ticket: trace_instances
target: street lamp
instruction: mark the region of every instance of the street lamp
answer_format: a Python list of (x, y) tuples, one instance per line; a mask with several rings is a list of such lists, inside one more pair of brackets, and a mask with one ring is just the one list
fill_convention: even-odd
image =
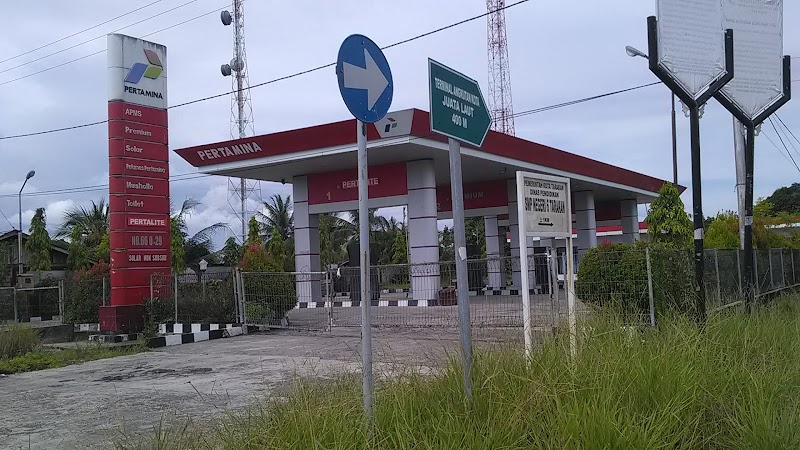
[[(677, 156), (676, 125), (675, 94), (674, 96), (674, 92), (671, 96), (672, 109), (671, 110), (672, 134), (672, 145), (673, 167), (673, 184), (677, 186), (678, 184)], [(627, 55), (631, 57), (640, 57), (649, 60), (648, 55), (641, 51), (631, 46), (626, 46), (625, 49)]]
[(199, 269), (201, 273), (202, 298), (204, 302), (206, 297), (205, 277), (206, 276), (204, 276), (208, 266), (208, 262), (204, 259), (201, 259), (201, 260), (198, 265), (199, 265)]
[(35, 171), (31, 169), (27, 174), (19, 193), (18, 197), (19, 201), (19, 219), (18, 242), (18, 276), (23, 272), (22, 245), (22, 207), (21, 198), (22, 192), (28, 180), (35, 176)]

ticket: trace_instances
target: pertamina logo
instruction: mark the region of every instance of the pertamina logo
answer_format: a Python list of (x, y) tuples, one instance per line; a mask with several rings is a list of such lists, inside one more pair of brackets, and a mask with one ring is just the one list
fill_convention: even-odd
[[(145, 55), (148, 63), (137, 62), (132, 65), (129, 72), (124, 80), (125, 83), (138, 84), (144, 78), (155, 80), (159, 78), (163, 71), (163, 64), (156, 52), (148, 49), (143, 49)], [(163, 95), (161, 92), (142, 89), (136, 87), (125, 85), (125, 92), (156, 98), (163, 99)]]

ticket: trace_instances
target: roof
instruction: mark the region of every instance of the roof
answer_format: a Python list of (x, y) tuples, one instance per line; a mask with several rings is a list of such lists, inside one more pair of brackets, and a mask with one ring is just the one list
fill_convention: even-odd
[[(69, 252), (69, 243), (65, 241), (61, 240), (51, 239), (51, 249), (67, 255)], [(12, 230), (0, 234), (0, 241), (11, 240), (16, 240), (18, 232), (17, 230)], [(23, 232), (22, 235), (24, 242), (29, 236), (28, 234)]]
[[(267, 181), (290, 182), (290, 177), (328, 171), (356, 168), (356, 121), (352, 119), (343, 121), (240, 139), (177, 149), (176, 153), (202, 172), (230, 176), (239, 176)], [(495, 179), (504, 173), (505, 178), (510, 178), (505, 168), (510, 165), (512, 170), (527, 170), (570, 177), (574, 184), (581, 181), (628, 192), (605, 196), (611, 198), (621, 198), (634, 192), (641, 202), (651, 200), (666, 181), (562, 150), (490, 130), (481, 149), (463, 145), (462, 152), (464, 183), (484, 181), (490, 172)], [(370, 149), (370, 166), (417, 159), (430, 159), (435, 152), (444, 150), (443, 171), (448, 171), (446, 151), (447, 138), (430, 132), (430, 113), (420, 110), (412, 109), (390, 113), (381, 121), (367, 127), (368, 144)], [(489, 170), (488, 161), (495, 165), (498, 171)], [(437, 180), (442, 176), (437, 166)]]

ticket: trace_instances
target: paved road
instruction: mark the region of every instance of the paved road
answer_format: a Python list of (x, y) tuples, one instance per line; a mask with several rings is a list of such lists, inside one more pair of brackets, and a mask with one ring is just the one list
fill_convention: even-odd
[[(84, 363), (79, 365), (0, 378), (0, 448), (108, 448), (123, 431), (130, 434), (151, 433), (163, 418), (169, 421), (189, 416), (204, 418), (235, 408), (241, 408), (266, 395), (278, 392), (297, 376), (330, 376), (347, 371), (360, 370), (360, 361), (358, 328), (316, 334), (289, 332), (252, 335), (178, 346), (140, 354)], [(388, 371), (398, 363), (428, 370), (449, 351), (457, 349), (457, 331), (438, 335), (424, 329), (404, 332), (393, 330), (376, 330), (375, 349), (377, 370)]]

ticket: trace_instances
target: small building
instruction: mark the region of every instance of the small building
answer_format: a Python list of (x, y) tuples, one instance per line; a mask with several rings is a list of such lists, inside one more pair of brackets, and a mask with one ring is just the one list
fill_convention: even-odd
[[(18, 231), (12, 230), (0, 234), (0, 248), (5, 247), (7, 256), (2, 263), (7, 267), (6, 275), (6, 279), (0, 280), (0, 286), (11, 286), (18, 273), (19, 267), (18, 248)], [(67, 263), (67, 259), (69, 252), (69, 245), (66, 241), (60, 240), (51, 240), (51, 248), (50, 252), (51, 270), (42, 272), (41, 277), (63, 278)], [(22, 233), (22, 253), (23, 273), (26, 273), (28, 269), (28, 260), (25, 249), (25, 245), (29, 236), (27, 233)]]

